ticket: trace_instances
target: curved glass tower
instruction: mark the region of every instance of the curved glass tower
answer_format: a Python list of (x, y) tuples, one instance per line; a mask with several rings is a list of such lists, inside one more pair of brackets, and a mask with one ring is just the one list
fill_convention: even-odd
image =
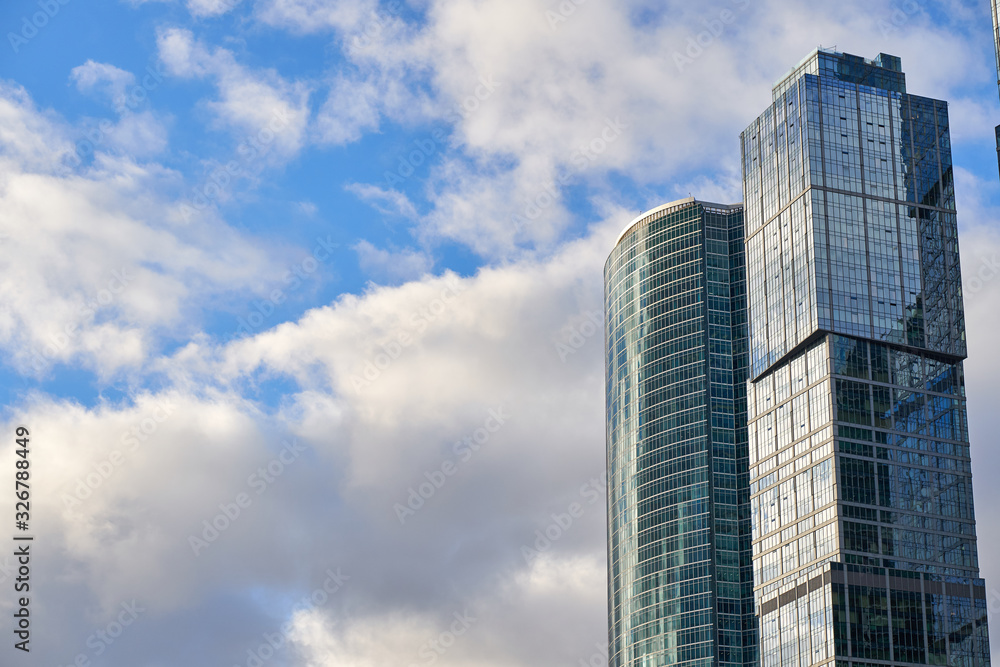
[(622, 233), (605, 266), (609, 568), (609, 663), (610, 667), (678, 665), (695, 666), (756, 664), (756, 637), (753, 604), (746, 409), (747, 335), (742, 205), (709, 204), (690, 198), (658, 207), (639, 216)]

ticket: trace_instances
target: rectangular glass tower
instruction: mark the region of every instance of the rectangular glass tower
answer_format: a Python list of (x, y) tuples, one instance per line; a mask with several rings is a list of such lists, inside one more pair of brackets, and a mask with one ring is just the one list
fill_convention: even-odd
[(746, 421), (747, 332), (742, 207), (703, 203), (689, 198), (641, 214), (621, 235), (605, 266), (609, 547), (609, 666), (616, 667), (677, 665), (707, 667), (722, 665), (750, 667), (756, 664), (756, 637), (753, 604)]
[(881, 53), (875, 60), (818, 49), (773, 88), (773, 103), (742, 135), (750, 337), (748, 401), (748, 429), (755, 599), (761, 636), (760, 657), (763, 667), (825, 665), (844, 667), (907, 664), (979, 666), (989, 664), (985, 585), (979, 577), (962, 360), (966, 351), (947, 103), (907, 94), (899, 58)]

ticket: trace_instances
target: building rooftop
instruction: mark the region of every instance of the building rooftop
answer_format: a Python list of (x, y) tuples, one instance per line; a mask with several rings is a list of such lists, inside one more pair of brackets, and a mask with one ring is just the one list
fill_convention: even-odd
[(723, 204), (707, 202), (695, 199), (692, 195), (685, 198), (666, 203), (644, 212), (640, 214), (635, 218), (624, 228), (615, 241), (614, 247), (616, 247), (627, 234), (631, 230), (644, 220), (656, 214), (670, 209), (686, 207), (692, 204), (700, 204), (709, 209), (715, 209), (723, 211), (729, 211), (743, 208), (743, 203), (733, 204)]
[(772, 100), (777, 101), (786, 90), (803, 75), (831, 76), (841, 80), (900, 93), (906, 93), (905, 76), (902, 71), (901, 58), (880, 52), (873, 60), (856, 55), (838, 52), (833, 48), (820, 47), (809, 54), (778, 81), (772, 87)]

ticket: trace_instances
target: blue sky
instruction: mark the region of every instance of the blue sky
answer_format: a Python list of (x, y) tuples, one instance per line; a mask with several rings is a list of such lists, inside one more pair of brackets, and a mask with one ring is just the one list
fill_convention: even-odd
[[(476, 618), (436, 664), (484, 667), (579, 664), (605, 637), (605, 517), (594, 505), (537, 560), (525, 562), (520, 551), (604, 469), (602, 341), (580, 333), (602, 305), (602, 265), (619, 230), (639, 212), (690, 193), (709, 202), (740, 200), (739, 134), (770, 101), (771, 85), (817, 45), (871, 57), (882, 51), (901, 56), (910, 92), (950, 101), (970, 355), (967, 369), (981, 564), (989, 584), (1000, 577), (1000, 534), (987, 512), (1000, 496), (987, 482), (1000, 471), (994, 446), (1000, 360), (991, 346), (1000, 300), (1000, 194), (992, 127), (1000, 120), (988, 5), (978, 2), (727, 0), (702, 3), (515, 0), (162, 0), (13, 2), (0, 10), (0, 375), (6, 432), (21, 422), (33, 428), (38, 542), (37, 665), (69, 665), (81, 655), (95, 665), (246, 665), (268, 633), (282, 640), (265, 665), (425, 665), (428, 646), (465, 613)], [(394, 509), (450, 462), (458, 468), (403, 522)], [(99, 650), (95, 638), (133, 601), (143, 610), (115, 641)], [(454, 445), (481, 432), (489, 437), (468, 461), (459, 461)], [(0, 442), (0, 469), (11, 469), (14, 449)], [(223, 515), (242, 495), (249, 500), (234, 520)], [(568, 357), (559, 345), (584, 340)], [(227, 527), (207, 542), (214, 521)], [(0, 556), (0, 586), (10, 584)]]

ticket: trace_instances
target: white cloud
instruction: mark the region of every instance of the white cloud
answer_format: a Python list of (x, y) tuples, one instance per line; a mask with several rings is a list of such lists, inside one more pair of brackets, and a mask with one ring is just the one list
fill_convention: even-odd
[(949, 100), (949, 122), (952, 143), (988, 144), (995, 136), (994, 128), (996, 124), (997, 115), (993, 104), (988, 105), (980, 101), (967, 98)]
[(136, 158), (146, 158), (162, 153), (167, 147), (167, 128), (161, 115), (149, 110), (137, 111), (138, 104), (159, 84), (154, 75), (147, 76), (142, 86), (136, 85), (136, 78), (132, 73), (110, 65), (89, 60), (83, 65), (73, 68), (70, 78), (81, 92), (98, 96), (114, 108), (120, 117), (116, 123), (103, 119), (87, 119), (83, 124), (82, 138), (78, 140), (77, 158), (86, 158), (95, 150), (110, 151)]
[(358, 256), (359, 262), (363, 271), (377, 280), (387, 279), (391, 282), (399, 282), (417, 278), (429, 272), (433, 265), (433, 259), (423, 252), (408, 250), (391, 251), (377, 248), (365, 239), (355, 244), (354, 249)]
[(405, 194), (396, 190), (383, 188), (369, 184), (352, 183), (347, 185), (345, 189), (374, 206), (382, 213), (388, 215), (398, 215), (408, 218), (417, 218), (417, 213), (413, 204)]
[(289, 638), (304, 655), (303, 667), (335, 664), (344, 667), (379, 667), (383, 665), (405, 665), (426, 660), (428, 655), (445, 656), (438, 664), (458, 664), (469, 665), (467, 650), (460, 662), (455, 662), (456, 652), (428, 650), (427, 642), (438, 637), (442, 630), (447, 631), (449, 619), (444, 620), (442, 626), (435, 625), (434, 620), (414, 614), (381, 615), (365, 619), (352, 619), (335, 626), (328, 621), (320, 610), (298, 613)]
[[(176, 175), (153, 164), (144, 165), (102, 151), (100, 144), (91, 164), (74, 171), (70, 166), (79, 162), (68, 139), (74, 132), (55, 117), (37, 111), (22, 89), (0, 88), (0, 117), (8, 120), (9, 133), (0, 132), (0, 230), (5, 235), (0, 248), (0, 270), (6, 278), (0, 285), (0, 298), (7, 305), (0, 317), (0, 347), (19, 370), (30, 375), (47, 372), (55, 362), (72, 362), (104, 375), (145, 363), (159, 336), (189, 332), (195, 307), (217, 295), (261, 288), (276, 272), (267, 256), (218, 222), (205, 217), (200, 226), (183, 229), (176, 226), (177, 205), (164, 194), (176, 182)], [(162, 149), (163, 137), (143, 126), (144, 114), (124, 118), (105, 143), (153, 151)]]
[(27, 91), (16, 85), (0, 82), (0, 144), (4, 150), (3, 157), (16, 164), (23, 165), (25, 169), (55, 171), (64, 168), (64, 162), (71, 159), (73, 150), (67, 129), (61, 125), (55, 115), (37, 110)]
[[(113, 608), (118, 600), (136, 598), (161, 611), (190, 603), (211, 573), (204, 560), (194, 558), (186, 535), (200, 533), (202, 519), (212, 519), (220, 502), (233, 500), (218, 492), (220, 480), (243, 483), (247, 475), (229, 465), (233, 459), (268, 461), (268, 445), (253, 419), (253, 409), (234, 396), (207, 392), (197, 397), (177, 392), (138, 395), (130, 405), (105, 405), (89, 410), (69, 402), (37, 396), (19, 409), (23, 422), (31, 425), (35, 441), (54, 443), (54, 447), (33, 452), (33, 464), (50, 472), (44, 480), (37, 476), (35, 503), (41, 529), (68, 557), (60, 565), (64, 572), (87, 586), (102, 608)], [(5, 447), (1, 458), (13, 469), (14, 449)], [(169, 581), (149, 577), (150, 568), (175, 576)], [(187, 469), (184, 483), (162, 471)], [(198, 466), (187, 465), (195, 458)]]
[(111, 102), (123, 97), (127, 88), (135, 83), (135, 77), (132, 73), (106, 63), (98, 63), (89, 59), (84, 65), (78, 66), (71, 70), (71, 78), (82, 93), (97, 93), (105, 97)]
[(289, 28), (297, 32), (306, 33), (332, 29), (349, 30), (363, 24), (366, 19), (371, 20), (375, 15), (378, 4), (375, 0), (354, 0), (338, 2), (330, 2), (326, 0), (265, 0), (258, 5), (258, 13), (262, 21), (271, 25)]
[(137, 113), (126, 113), (108, 134), (107, 139), (108, 147), (116, 149), (127, 155), (137, 158), (145, 158), (162, 153), (168, 147), (168, 135), (166, 127), (158, 115), (150, 111), (144, 111)]
[(273, 69), (253, 70), (239, 64), (231, 51), (220, 48), (211, 49), (195, 39), (190, 31), (178, 28), (170, 28), (160, 31), (157, 40), (160, 57), (171, 75), (190, 78), (211, 78), (216, 84), (219, 95), (217, 99), (209, 101), (207, 105), (221, 125), (244, 137), (256, 137), (259, 143), (273, 144), (278, 159), (286, 160), (295, 155), (303, 146), (309, 115), (308, 101), (310, 88), (302, 82), (288, 82)]
[[(604, 489), (590, 505), (579, 489), (603, 472), (602, 336), (595, 334), (564, 363), (555, 347), (586, 311), (600, 308), (600, 266), (621, 220), (615, 219), (545, 262), (526, 261), (463, 278), (448, 274), (346, 297), (252, 338), (215, 348), (203, 337), (155, 366), (170, 381), (164, 390), (89, 408), (39, 395), (23, 404), (6, 421), (34, 425), (38, 442), (52, 443), (32, 463), (46, 473), (38, 488), (40, 536), (63, 555), (44, 564), (53, 581), (73, 586), (74, 606), (97, 610), (87, 620), (59, 618), (69, 636), (86, 635), (106, 622), (119, 601), (135, 598), (158, 620), (174, 614), (212, 624), (213, 633), (194, 638), (238, 657), (291, 617), (287, 605), (258, 599), (249, 620), (231, 620), (240, 630), (221, 635), (213, 601), (244, 590), (279, 591), (320, 585), (325, 567), (340, 567), (351, 580), (322, 608), (295, 616), (294, 644), (308, 664), (385, 664), (390, 657), (409, 660), (450, 625), (453, 612), (469, 611), (480, 619), (443, 663), (503, 667), (554, 664), (568, 655), (588, 657), (603, 632)], [(587, 504), (584, 515), (530, 568), (520, 550), (574, 500)], [(459, 470), (402, 526), (394, 507), (448, 459)], [(301, 387), (287, 394), (278, 412), (266, 411), (244, 397), (259, 380), (291, 377)], [(253, 502), (196, 557), (189, 543), (243, 491)], [(295, 438), (306, 450), (257, 495), (248, 478), (277, 457), (284, 438)], [(464, 461), (453, 445), (486, 425), (498, 428)], [(396, 628), (395, 641), (373, 644), (374, 627)], [(136, 648), (116, 647), (116, 659), (135, 662)], [(10, 443), (0, 445), (0, 465), (10, 465), (14, 455)], [(171, 633), (166, 621), (156, 620), (148, 631)], [(379, 356), (388, 349), (394, 357), (386, 367)], [(368, 376), (368, 361), (382, 369)]]
[[(256, 368), (293, 377), (305, 390), (324, 392), (329, 389), (349, 406), (350, 426), (368, 433), (350, 446), (354, 483), (392, 489), (409, 479), (408, 462), (423, 455), (430, 464), (442, 446), (454, 440), (419, 442), (408, 440), (398, 460), (385, 460), (382, 438), (395, 438), (402, 424), (412, 434), (444, 428), (455, 437), (485, 416), (487, 409), (512, 401), (511, 412), (536, 412), (515, 387), (540, 382), (543, 372), (561, 376), (583, 370), (575, 364), (564, 366), (556, 348), (569, 317), (601, 308), (600, 275), (613, 233), (617, 233), (626, 216), (617, 216), (600, 234), (563, 249), (551, 263), (526, 262), (503, 268), (482, 270), (475, 278), (459, 279), (453, 275), (410, 282), (397, 287), (373, 287), (362, 297), (346, 295), (333, 305), (308, 312), (298, 323), (290, 323), (225, 349), (216, 371), (206, 371), (216, 378), (235, 378)], [(305, 394), (300, 404), (287, 405), (288, 417), (306, 425), (312, 418), (313, 394)], [(595, 336), (585, 356), (589, 363), (599, 361), (601, 342)], [(384, 369), (382, 356), (388, 350), (396, 357)], [(520, 364), (509, 366), (510, 355), (520, 355)], [(308, 432), (319, 435), (327, 428), (319, 424)], [(551, 396), (543, 400), (559, 402), (572, 398)], [(601, 372), (598, 367), (588, 367), (587, 372)]]
[(196, 18), (214, 17), (224, 15), (233, 9), (243, 1), (241, 0), (188, 0), (187, 5), (189, 12)]
[(377, 130), (379, 123), (379, 112), (377, 108), (378, 89), (371, 81), (360, 81), (339, 77), (331, 86), (328, 98), (319, 112), (316, 119), (317, 131), (321, 142), (333, 144), (345, 144), (359, 139), (365, 131)]
[(593, 618), (583, 610), (605, 608), (606, 571), (603, 557), (597, 554), (589, 556), (554, 557), (543, 556), (530, 568), (513, 575), (499, 576), (489, 599), (478, 599), (450, 610), (398, 612), (358, 618), (335, 619), (322, 608), (297, 613), (289, 638), (303, 657), (303, 666), (336, 665), (346, 667), (378, 667), (382, 665), (409, 665), (429, 662), (452, 667), (510, 667), (545, 664), (590, 664), (593, 657), (606, 657), (602, 633), (593, 632), (593, 640), (588, 642), (579, 626), (592, 627)]

